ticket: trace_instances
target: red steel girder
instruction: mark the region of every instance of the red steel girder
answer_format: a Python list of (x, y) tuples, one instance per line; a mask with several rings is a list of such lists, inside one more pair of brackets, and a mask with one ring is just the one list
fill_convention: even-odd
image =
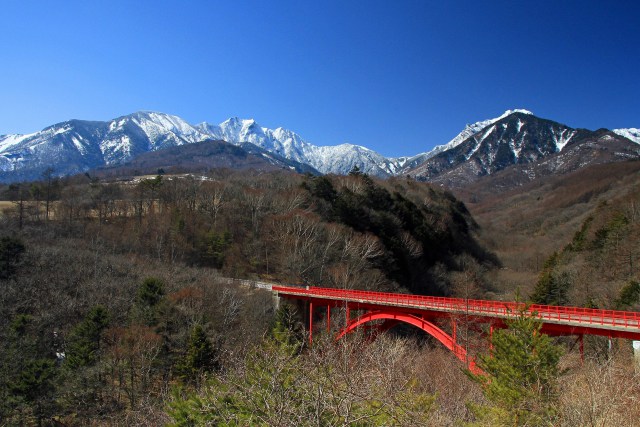
[[(371, 310), (382, 310), (430, 319), (461, 316), (476, 323), (487, 323), (500, 327), (506, 319), (512, 318), (527, 307), (523, 303), (437, 297), (315, 287), (275, 286), (271, 289), (284, 298), (304, 300), (328, 307), (344, 307), (348, 309)], [(543, 324), (543, 332), (555, 335), (576, 335), (587, 334), (640, 340), (640, 313), (634, 312), (553, 306), (533, 305), (526, 309), (541, 320)]]
[(468, 357), (466, 350), (455, 342), (453, 338), (437, 326), (427, 320), (413, 315), (400, 312), (394, 310), (386, 311), (380, 311), (368, 312), (355, 319), (338, 334), (337, 340), (364, 324), (376, 320), (395, 321), (407, 323), (417, 327), (435, 338), (451, 351), (452, 351), (457, 358), (466, 364), (471, 372), (478, 374), (482, 372), (476, 365), (474, 361)]

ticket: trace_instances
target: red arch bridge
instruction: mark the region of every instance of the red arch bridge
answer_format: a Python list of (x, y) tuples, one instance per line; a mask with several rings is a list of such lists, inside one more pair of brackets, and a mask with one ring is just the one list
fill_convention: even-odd
[[(542, 321), (541, 333), (559, 336), (578, 336), (581, 354), (583, 350), (583, 335), (589, 335), (640, 340), (640, 313), (632, 312), (557, 306), (533, 305), (526, 307), (523, 303), (439, 297), (314, 287), (304, 287), (271, 285), (271, 289), (280, 298), (305, 302), (308, 316), (308, 331), (310, 343), (312, 341), (314, 319), (324, 315), (327, 331), (331, 330), (331, 308), (342, 308), (345, 312), (344, 327), (337, 333), (339, 338), (361, 326), (374, 322), (376, 331), (387, 330), (400, 323), (410, 324), (427, 332), (450, 350), (473, 371), (480, 372), (464, 346), (458, 344), (458, 328), (461, 321), (477, 325), (488, 325), (489, 335), (496, 328), (505, 328), (505, 320), (514, 317), (524, 309)], [(449, 323), (448, 327), (443, 329), (442, 325)]]

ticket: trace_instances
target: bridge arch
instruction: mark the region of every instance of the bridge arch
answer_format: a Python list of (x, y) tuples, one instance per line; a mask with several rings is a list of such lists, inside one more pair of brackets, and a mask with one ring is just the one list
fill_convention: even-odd
[(456, 343), (454, 339), (444, 331), (429, 321), (415, 315), (406, 313), (379, 311), (372, 311), (364, 314), (350, 322), (346, 327), (341, 330), (336, 339), (340, 339), (347, 334), (353, 331), (364, 324), (377, 320), (385, 320), (380, 329), (382, 331), (387, 330), (401, 322), (409, 324), (419, 328), (435, 338), (447, 348), (454, 353), (455, 356), (464, 363), (467, 364), (470, 371), (476, 374), (482, 373), (473, 360), (467, 357), (467, 352), (463, 347)]

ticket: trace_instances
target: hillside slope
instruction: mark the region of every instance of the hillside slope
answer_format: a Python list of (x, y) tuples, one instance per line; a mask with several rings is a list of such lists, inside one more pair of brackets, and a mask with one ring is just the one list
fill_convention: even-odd
[[(456, 190), (456, 195), (464, 200), (480, 227), (480, 242), (498, 255), (505, 268), (492, 273), (497, 292), (513, 293), (517, 287), (526, 296), (532, 293), (545, 263), (554, 252), (562, 253), (561, 263), (557, 268), (571, 278), (568, 288), (569, 302), (576, 305), (584, 305), (590, 300), (604, 307), (613, 307), (621, 289), (630, 281), (640, 280), (640, 170), (640, 160), (607, 164), (597, 164), (560, 176), (548, 176), (509, 190), (501, 190), (505, 177), (499, 174), (485, 177), (464, 189)], [(578, 251), (574, 242), (577, 238), (584, 242)]]
[(205, 174), (215, 169), (223, 169), (267, 171), (285, 170), (300, 173), (319, 174), (319, 172), (308, 165), (299, 163), (268, 152), (250, 143), (245, 143), (238, 146), (222, 141), (205, 140), (200, 142), (176, 146), (160, 150), (143, 153), (132, 160), (121, 165), (99, 168), (90, 172), (90, 174), (102, 177), (121, 177), (131, 175), (142, 175), (184, 173), (194, 173)]

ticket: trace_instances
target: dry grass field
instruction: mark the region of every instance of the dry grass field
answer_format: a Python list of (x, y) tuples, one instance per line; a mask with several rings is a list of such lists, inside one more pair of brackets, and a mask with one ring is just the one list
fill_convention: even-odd
[(5, 209), (8, 209), (14, 206), (13, 202), (9, 201), (0, 201), (0, 217), (4, 216), (4, 213)]

